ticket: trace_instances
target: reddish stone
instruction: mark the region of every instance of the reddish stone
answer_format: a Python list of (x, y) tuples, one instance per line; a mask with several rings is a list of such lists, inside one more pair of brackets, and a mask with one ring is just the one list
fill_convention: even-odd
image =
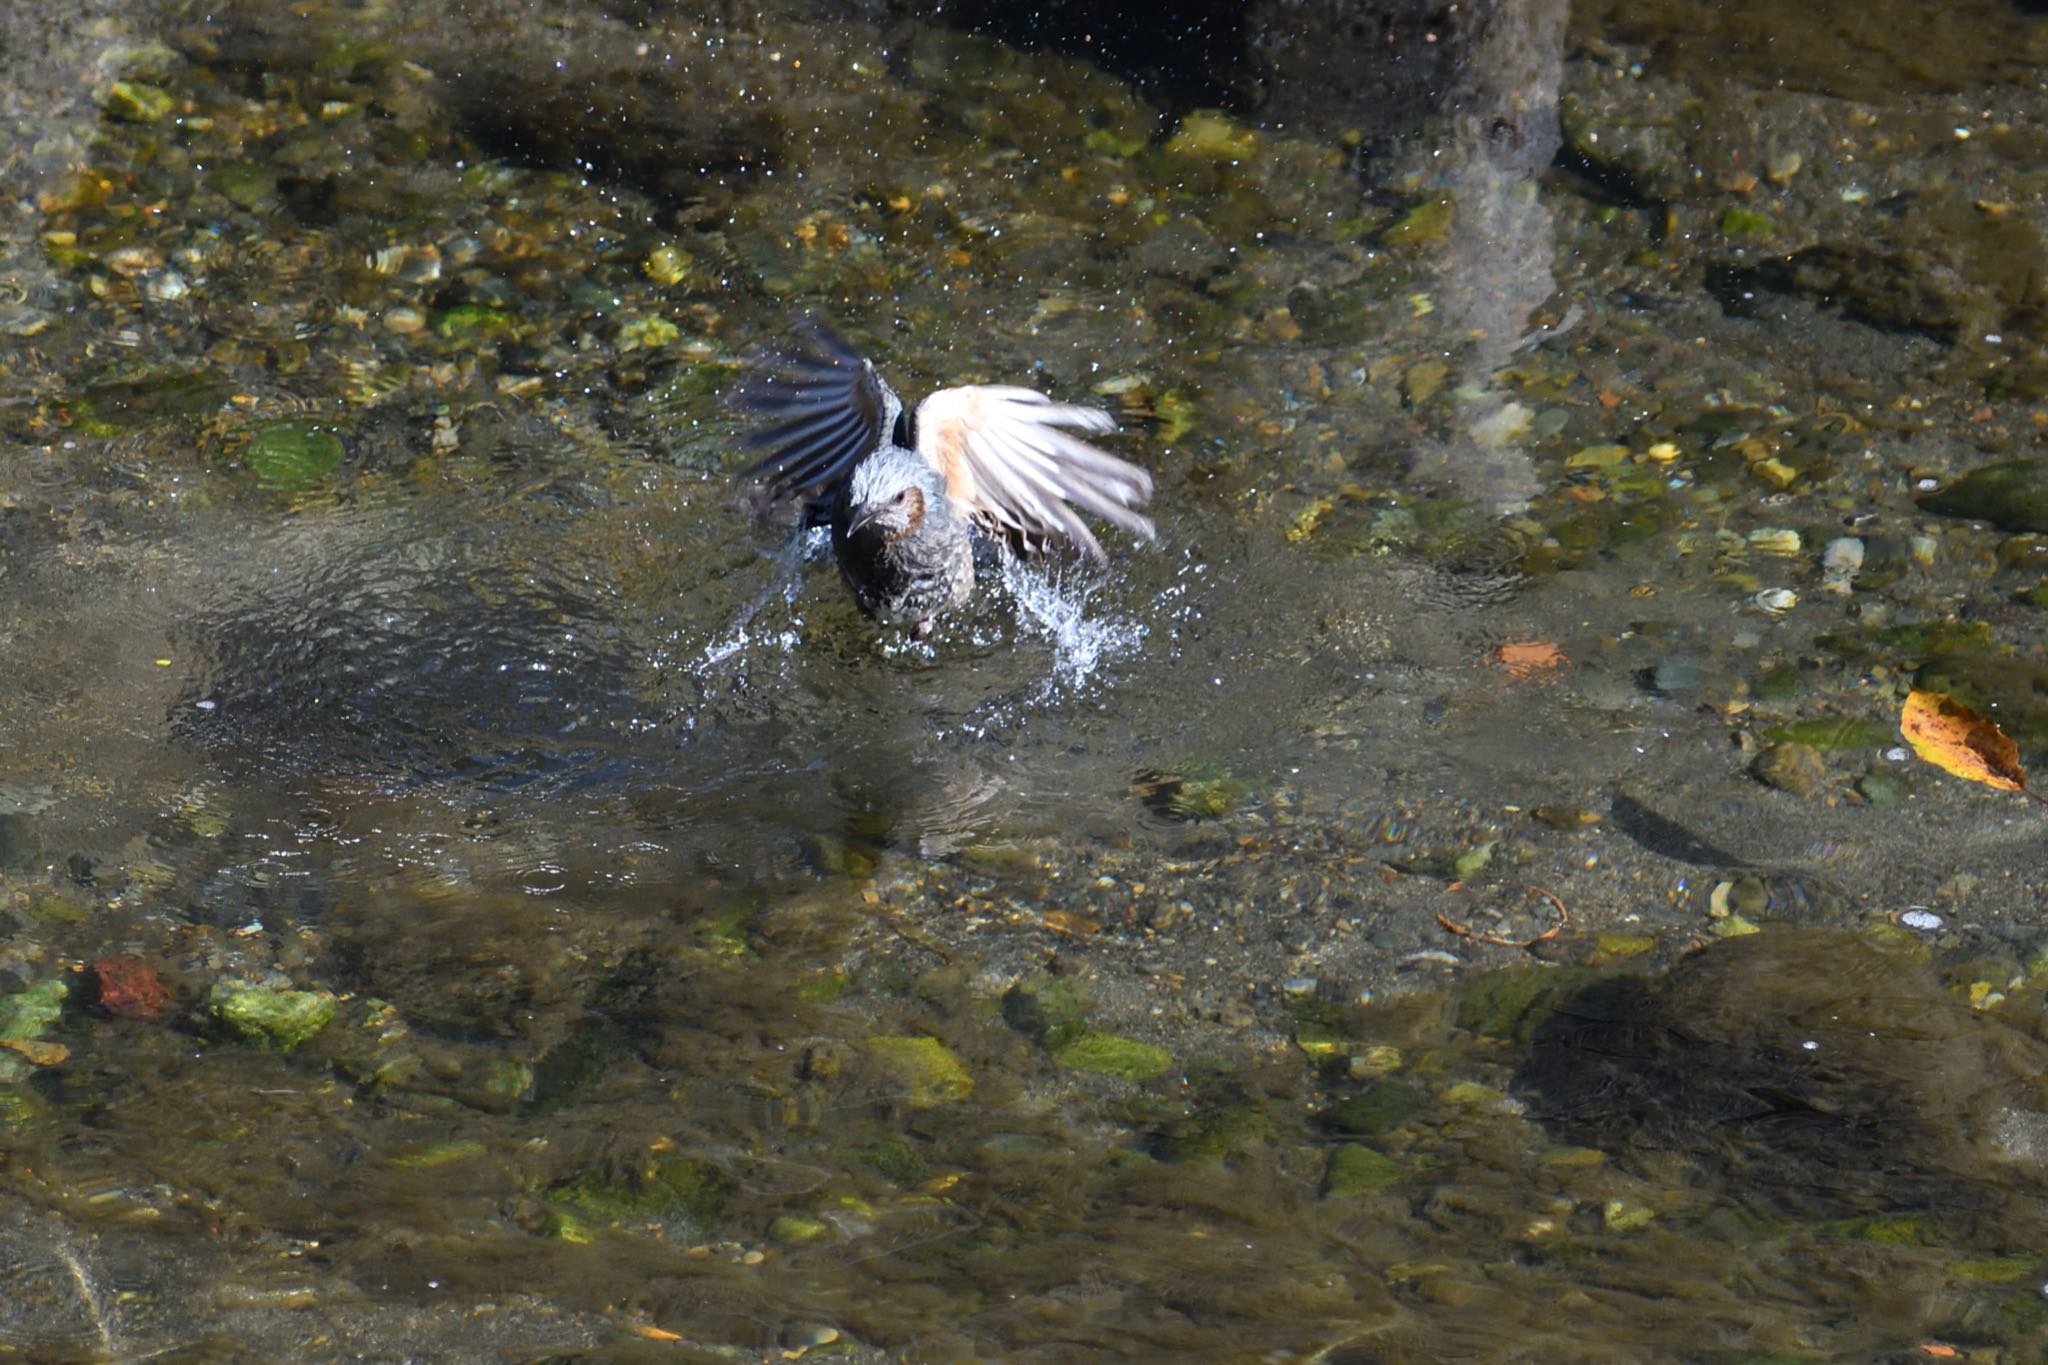
[(136, 956), (125, 954), (96, 961), (92, 967), (99, 1005), (108, 1013), (119, 1017), (146, 1020), (155, 1018), (174, 1001), (174, 993), (155, 968)]

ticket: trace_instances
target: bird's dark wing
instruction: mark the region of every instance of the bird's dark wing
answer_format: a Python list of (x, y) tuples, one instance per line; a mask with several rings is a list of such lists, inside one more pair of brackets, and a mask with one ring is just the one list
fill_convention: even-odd
[(763, 478), (775, 494), (796, 494), (814, 503), (826, 497), (897, 423), (902, 405), (872, 365), (823, 325), (807, 319), (798, 326), (798, 345), (765, 353), (749, 366), (731, 400), (737, 408), (767, 418), (767, 424), (742, 439), (746, 447), (767, 452), (740, 476)]
[(936, 391), (917, 406), (916, 451), (946, 477), (949, 496), (962, 503), (983, 527), (1021, 551), (1034, 554), (1062, 541), (1099, 562), (1104, 552), (1071, 503), (1144, 540), (1155, 536), (1153, 523), (1135, 510), (1150, 499), (1154, 483), (1146, 471), (1087, 443), (1064, 428), (1102, 434), (1114, 429), (1114, 419), (1098, 409), (1057, 403), (1030, 389), (1000, 386), (963, 386)]

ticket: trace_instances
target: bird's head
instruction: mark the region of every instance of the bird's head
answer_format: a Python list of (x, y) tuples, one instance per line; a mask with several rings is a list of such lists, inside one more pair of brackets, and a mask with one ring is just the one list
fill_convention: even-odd
[(885, 448), (857, 466), (848, 484), (849, 538), (872, 534), (892, 543), (916, 531), (938, 499), (944, 498), (944, 487), (939, 475), (916, 454), (899, 448)]

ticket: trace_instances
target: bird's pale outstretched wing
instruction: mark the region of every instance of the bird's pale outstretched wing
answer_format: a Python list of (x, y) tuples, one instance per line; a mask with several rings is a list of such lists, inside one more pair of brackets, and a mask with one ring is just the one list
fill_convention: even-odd
[(1101, 562), (1102, 548), (1073, 508), (1077, 506), (1141, 539), (1155, 535), (1153, 522), (1135, 510), (1149, 500), (1154, 485), (1147, 471), (1086, 443), (1067, 428), (1099, 434), (1114, 430), (1115, 420), (1097, 408), (1059, 404), (1031, 389), (1002, 386), (963, 386), (935, 391), (917, 407), (915, 424), (917, 452), (946, 477), (949, 496), (962, 503), (983, 527), (1025, 553), (1037, 553), (1060, 541)]
[(814, 503), (825, 498), (896, 425), (902, 405), (872, 365), (824, 326), (808, 318), (798, 326), (800, 345), (766, 353), (750, 365), (731, 401), (740, 409), (767, 417), (769, 424), (743, 438), (744, 446), (767, 452), (740, 477), (763, 477), (774, 494), (796, 494)]

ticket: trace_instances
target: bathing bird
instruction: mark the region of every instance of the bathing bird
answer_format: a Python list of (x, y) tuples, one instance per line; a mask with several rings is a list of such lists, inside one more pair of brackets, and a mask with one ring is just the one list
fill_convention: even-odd
[(822, 324), (807, 318), (796, 327), (794, 344), (766, 352), (750, 365), (733, 397), (737, 406), (765, 420), (743, 443), (764, 453), (741, 477), (762, 479), (770, 496), (801, 498), (808, 524), (829, 526), (835, 559), (861, 610), (885, 624), (907, 626), (921, 640), (940, 616), (966, 603), (974, 588), (977, 537), (1009, 554), (1034, 555), (1065, 548), (1101, 564), (1106, 556), (1076, 506), (1140, 539), (1153, 539), (1154, 523), (1138, 511), (1150, 498), (1154, 482), (1144, 470), (1090, 444), (1073, 433), (1108, 434), (1117, 423), (1098, 408), (1060, 403), (1030, 388), (976, 384), (938, 389), (909, 412), (873, 364)]

